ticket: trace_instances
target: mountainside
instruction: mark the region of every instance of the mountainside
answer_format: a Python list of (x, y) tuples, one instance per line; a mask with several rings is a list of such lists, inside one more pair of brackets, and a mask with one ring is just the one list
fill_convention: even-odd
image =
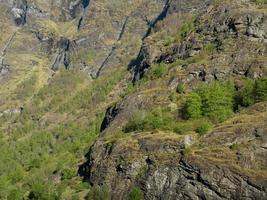
[(115, 199), (146, 200), (155, 199), (254, 199), (267, 199), (267, 15), (267, 0), (129, 0), (125, 1), (113, 0), (0, 0), (0, 199), (18, 200), (23, 199), (53, 200), (58, 199)]

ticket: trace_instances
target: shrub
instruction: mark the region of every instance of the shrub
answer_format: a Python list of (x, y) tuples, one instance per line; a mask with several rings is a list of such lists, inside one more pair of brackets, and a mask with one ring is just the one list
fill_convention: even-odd
[(144, 199), (144, 195), (142, 190), (138, 187), (134, 187), (131, 191), (128, 196), (128, 200), (142, 200)]
[(214, 121), (215, 122), (221, 122), (225, 120), (230, 117), (233, 113), (234, 105), (234, 87), (232, 83), (226, 82), (214, 82), (214, 83), (200, 87), (197, 92), (201, 98), (202, 102), (202, 111), (203, 115), (208, 117)]
[(174, 43), (175, 42), (175, 38), (170, 36), (166, 36), (163, 40), (163, 44), (164, 46), (168, 46)]
[(216, 45), (212, 43), (209, 43), (204, 46), (204, 52), (207, 54), (211, 54), (215, 49), (216, 51)]
[(78, 184), (74, 185), (73, 184), (73, 188), (76, 189), (74, 190), (79, 192), (85, 190), (86, 190), (90, 187), (89, 183), (85, 182), (79, 182)]
[(185, 38), (191, 33), (195, 31), (195, 27), (193, 19), (190, 21), (188, 21), (183, 24), (180, 30), (180, 34), (181, 38)]
[(210, 123), (206, 122), (203, 123), (199, 126), (196, 128), (196, 132), (200, 135), (203, 135), (207, 133), (211, 128), (211, 127)]
[(178, 134), (183, 134), (184, 131), (181, 126), (176, 126), (173, 128), (173, 132), (174, 132)]
[(19, 200), (23, 199), (24, 194), (23, 193), (23, 192), (18, 189), (14, 189), (10, 191), (7, 197), (7, 200)]
[(176, 88), (176, 92), (179, 94), (185, 93), (184, 92), (185, 88), (183, 83), (179, 83)]
[(141, 111), (135, 114), (131, 120), (122, 128), (123, 132), (127, 133), (137, 131), (147, 131), (157, 129), (166, 129), (170, 128), (167, 126), (169, 125), (171, 120), (170, 117), (167, 112), (165, 112), (160, 109), (155, 109), (154, 111), (148, 112)]
[(262, 101), (266, 101), (267, 99), (267, 77), (263, 77), (263, 78), (256, 80), (255, 85), (255, 99), (257, 102)]
[(236, 100), (236, 104), (239, 105), (247, 107), (255, 103), (254, 88), (254, 81), (249, 79), (243, 81), (243, 86), (241, 90), (237, 93)]
[(136, 131), (140, 131), (144, 130), (147, 122), (146, 121), (142, 116), (142, 118), (139, 116), (135, 116), (134, 118), (129, 121), (128, 122), (123, 128), (123, 132), (127, 133)]
[(155, 65), (153, 69), (152, 67), (152, 70), (151, 79), (155, 79), (160, 78), (167, 73), (168, 67), (167, 68), (166, 64), (162, 63), (158, 63), (160, 64)]
[(63, 174), (62, 178), (63, 180), (70, 179), (71, 179), (76, 176), (76, 170), (70, 169), (64, 169), (62, 173)]
[(158, 109), (154, 110), (150, 113), (149, 114), (147, 118), (148, 122), (148, 126), (153, 129), (159, 129), (163, 127), (165, 123), (166, 120), (165, 119), (164, 112), (163, 114), (162, 110), (156, 110)]
[(74, 194), (71, 198), (71, 200), (80, 200), (80, 198), (78, 194)]
[(235, 102), (237, 106), (240, 105), (246, 107), (253, 105), (255, 102), (266, 101), (267, 99), (267, 80), (266, 76), (255, 81), (250, 79), (243, 80), (243, 86), (239, 92), (238, 90), (238, 92), (235, 99), (236, 100)]
[(38, 199), (52, 200), (56, 200), (60, 199), (60, 195), (58, 193), (56, 189), (56, 187), (51, 184), (47, 183), (34, 183), (36, 184), (32, 185), (31, 190), (29, 194), (28, 198), (33, 200)]
[(184, 107), (184, 117), (187, 119), (196, 119), (200, 117), (202, 113), (201, 109), (202, 105), (201, 99), (199, 95), (197, 93), (193, 93), (188, 96)]
[(92, 187), (87, 195), (85, 199), (88, 200), (109, 200), (111, 199), (110, 194), (107, 188), (108, 187), (102, 186), (103, 187), (97, 186), (93, 187)]
[(126, 89), (125, 90), (121, 95), (122, 98), (127, 96), (133, 93), (135, 88), (134, 89), (134, 85), (131, 83), (129, 84), (128, 84)]
[(197, 130), (197, 128), (201, 126), (203, 124), (209, 124), (211, 127), (211, 123), (205, 118), (203, 117), (199, 119), (192, 119), (188, 120), (176, 121), (175, 125), (173, 127), (173, 132), (177, 133), (178, 134), (187, 134), (192, 133), (192, 132)]

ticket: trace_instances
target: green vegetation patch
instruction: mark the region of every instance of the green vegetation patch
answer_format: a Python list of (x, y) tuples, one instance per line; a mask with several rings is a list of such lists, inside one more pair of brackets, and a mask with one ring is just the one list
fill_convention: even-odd
[(267, 78), (266, 76), (257, 80), (247, 79), (243, 79), (241, 85), (242, 85), (240, 89), (237, 92), (235, 98), (236, 107), (238, 108), (240, 106), (247, 107), (253, 105), (254, 103), (267, 100)]
[(172, 118), (169, 113), (160, 109), (156, 109), (150, 112), (144, 111), (140, 111), (135, 114), (123, 128), (123, 132), (127, 133), (132, 132), (139, 131), (143, 131), (159, 129), (169, 129), (169, 122), (172, 121)]
[(199, 125), (196, 129), (196, 131), (199, 135), (203, 135), (209, 132), (207, 131), (210, 131), (212, 126), (209, 122), (208, 122), (203, 122), (203, 123)]
[(128, 200), (143, 200), (144, 198), (144, 194), (142, 190), (138, 187), (136, 187), (132, 188), (132, 189), (128, 195)]
[(85, 199), (88, 200), (110, 200), (111, 198), (110, 194), (107, 187), (105, 186), (95, 186), (91, 188), (90, 189), (90, 190)]
[(233, 113), (234, 105), (234, 87), (232, 83), (228, 82), (215, 82), (210, 84), (201, 86), (197, 91), (197, 92), (201, 98), (202, 102), (202, 113), (203, 115), (208, 117), (216, 122), (221, 122), (225, 120), (230, 117)]
[(193, 93), (188, 96), (184, 106), (184, 117), (187, 119), (196, 119), (201, 117), (202, 115), (202, 100), (200, 96), (196, 93)]

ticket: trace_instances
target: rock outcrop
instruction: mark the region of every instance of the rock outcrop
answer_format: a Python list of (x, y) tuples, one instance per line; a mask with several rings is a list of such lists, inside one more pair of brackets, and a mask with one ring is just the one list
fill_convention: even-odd
[(18, 26), (22, 26), (26, 23), (27, 17), (27, 11), (28, 7), (27, 2), (26, 0), (16, 0), (18, 1), (13, 1), (13, 4), (11, 10), (14, 20), (15, 24)]
[[(266, 147), (266, 124), (263, 124), (267, 117), (261, 118), (266, 112), (266, 103), (258, 105), (227, 123), (220, 126), (203, 138), (198, 139), (193, 136), (181, 136), (170, 133), (154, 132), (126, 135), (114, 141), (111, 136), (103, 137), (97, 141), (91, 149), (88, 155), (88, 162), (80, 167), (80, 174), (93, 185), (105, 185), (109, 186), (113, 199), (125, 199), (132, 186), (137, 185), (144, 191), (145, 199), (239, 199), (265, 199), (267, 194), (267, 181), (261, 171), (266, 165), (266, 160), (264, 159), (267, 155)], [(253, 112), (250, 116), (250, 122), (243, 120), (243, 116)]]
[[(193, 76), (192, 80), (195, 78), (205, 81), (219, 80), (234, 74), (257, 78), (263, 75), (263, 69), (266, 64), (266, 60), (262, 57), (255, 60), (255, 58), (265, 54), (266, 50), (266, 23), (267, 25), (266, 16), (262, 10), (254, 8), (242, 6), (238, 3), (234, 3), (230, 5), (226, 4), (210, 5), (194, 19), (179, 21), (184, 24), (183, 26), (185, 33), (179, 32), (180, 38), (172, 40), (179, 40), (170, 46), (163, 44), (159, 44), (155, 45), (154, 38), (150, 38), (145, 41), (141, 50), (137, 58), (130, 67), (133, 71), (133, 82), (140, 80), (153, 64), (160, 63), (174, 63), (178, 59), (185, 60), (183, 66), (189, 75)], [(190, 64), (194, 58), (199, 59), (199, 63), (194, 64)], [(190, 25), (192, 30), (185, 30), (189, 28)]]

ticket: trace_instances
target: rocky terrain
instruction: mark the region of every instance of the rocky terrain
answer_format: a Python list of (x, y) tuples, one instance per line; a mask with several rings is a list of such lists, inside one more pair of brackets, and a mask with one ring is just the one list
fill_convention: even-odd
[(154, 132), (138, 133), (123, 137), (115, 141), (110, 141), (108, 137), (100, 140), (94, 145), (88, 158), (89, 162), (86, 166), (90, 166), (85, 173), (86, 180), (96, 183), (103, 184), (103, 179), (105, 184), (110, 185), (112, 189), (113, 198), (124, 199), (133, 183), (141, 187), (145, 194), (145, 199), (199, 199), (203, 198), (208, 199), (262, 199), (266, 198), (266, 179), (264, 169), (266, 165), (266, 120), (266, 104), (259, 104), (214, 129), (210, 134), (198, 140), (194, 135), (186, 135), (180, 136), (173, 133)]
[(124, 1), (111, 0), (0, 0), (0, 152), (0, 199), (16, 200), (25, 199), (55, 200), (60, 199), (115, 199), (146, 200), (155, 199), (230, 199), (263, 200), (267, 198), (267, 67), (267, 33), (266, 0), (131, 0)]

